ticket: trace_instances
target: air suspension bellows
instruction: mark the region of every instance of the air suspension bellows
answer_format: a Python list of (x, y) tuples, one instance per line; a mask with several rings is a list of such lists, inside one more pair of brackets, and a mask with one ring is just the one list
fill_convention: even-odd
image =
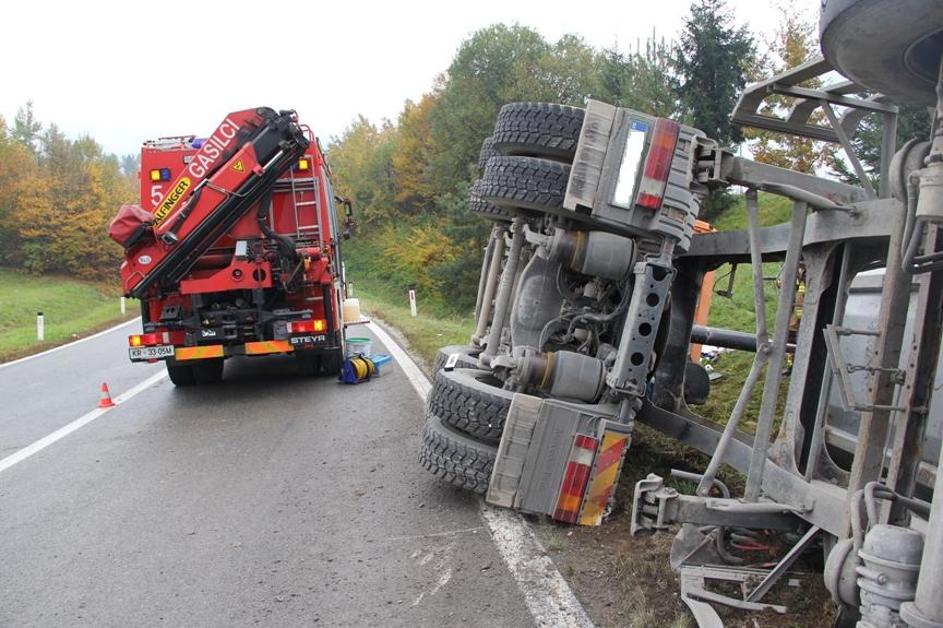
[(539, 354), (521, 359), (517, 377), (521, 382), (538, 388), (556, 398), (573, 399), (588, 402), (594, 402), (598, 400), (604, 388), (606, 371), (603, 361), (591, 356), (569, 351), (558, 351)]
[(633, 240), (606, 232), (596, 231), (570, 231), (557, 228), (549, 243), (549, 255), (551, 259), (557, 259), (572, 270), (586, 275), (616, 280), (625, 278), (635, 259), (635, 246)]

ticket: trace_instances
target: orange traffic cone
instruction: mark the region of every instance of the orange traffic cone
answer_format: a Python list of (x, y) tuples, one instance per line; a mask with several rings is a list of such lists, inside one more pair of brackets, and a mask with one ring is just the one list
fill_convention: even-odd
[(110, 392), (107, 383), (103, 382), (101, 385), (101, 391), (100, 400), (98, 404), (98, 408), (108, 408), (116, 406), (114, 402), (111, 398)]

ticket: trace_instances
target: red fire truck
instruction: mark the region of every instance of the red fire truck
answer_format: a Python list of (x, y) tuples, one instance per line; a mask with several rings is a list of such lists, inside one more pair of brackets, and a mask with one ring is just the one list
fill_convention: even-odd
[[(210, 137), (180, 136), (145, 142), (141, 155), (141, 203), (122, 207), (110, 225), (110, 236), (126, 249), (120, 273), (125, 295), (141, 301), (143, 331), (129, 337), (129, 355), (132, 362), (164, 360), (174, 385), (185, 386), (221, 380), (226, 357), (294, 354), (308, 373), (337, 374), (343, 361), (344, 333), (341, 240), (349, 232), (350, 204), (334, 195), (329, 168), (317, 139), (293, 112), (258, 108), (229, 113)], [(346, 224), (339, 224), (337, 205), (345, 206)]]

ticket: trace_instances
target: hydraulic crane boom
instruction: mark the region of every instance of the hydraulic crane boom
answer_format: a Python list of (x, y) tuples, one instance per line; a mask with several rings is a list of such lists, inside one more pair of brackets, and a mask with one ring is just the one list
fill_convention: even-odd
[(188, 165), (174, 181), (155, 209), (151, 231), (136, 244), (133, 253), (127, 256), (121, 272), (125, 293), (140, 300), (156, 286), (160, 290), (172, 289), (187, 273), (196, 261), (251, 208), (272, 191), (276, 181), (308, 148), (308, 140), (296, 123), (294, 112), (257, 108), (229, 114), (193, 157)]

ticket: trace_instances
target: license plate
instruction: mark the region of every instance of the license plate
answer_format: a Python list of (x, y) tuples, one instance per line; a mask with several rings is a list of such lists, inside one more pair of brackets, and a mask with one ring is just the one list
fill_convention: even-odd
[(175, 349), (173, 345), (157, 345), (159, 346), (136, 347), (129, 348), (129, 356), (132, 361), (152, 360), (173, 357), (175, 353)]

